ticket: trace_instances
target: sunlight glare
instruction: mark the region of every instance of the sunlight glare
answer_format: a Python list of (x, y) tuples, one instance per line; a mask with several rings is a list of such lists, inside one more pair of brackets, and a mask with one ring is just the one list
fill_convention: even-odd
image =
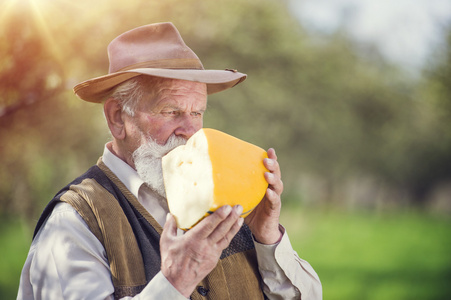
[(9, 21), (10, 17), (13, 17), (14, 14), (21, 13), (29, 13), (32, 21), (32, 26), (37, 29), (38, 32), (42, 39), (46, 42), (47, 46), (58, 62), (62, 62), (62, 56), (58, 46), (50, 30), (45, 17), (42, 13), (49, 9), (50, 0), (6, 0), (0, 7), (0, 27), (3, 28)]
[(58, 46), (46, 23), (45, 19), (42, 14), (41, 8), (44, 8), (38, 4), (43, 4), (46, 0), (29, 0), (31, 7), (32, 5), (34, 20), (36, 25), (49, 46), (50, 49), (55, 56), (58, 62), (62, 63), (62, 57), (61, 53), (58, 48)]

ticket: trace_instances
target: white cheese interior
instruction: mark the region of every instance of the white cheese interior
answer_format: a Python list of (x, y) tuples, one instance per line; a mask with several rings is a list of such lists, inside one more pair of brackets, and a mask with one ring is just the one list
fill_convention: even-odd
[(212, 171), (212, 164), (208, 152), (208, 141), (202, 129), (197, 132), (188, 140), (186, 145), (180, 146), (174, 149), (162, 158), (163, 175), (169, 209), (171, 213), (176, 217), (178, 228), (190, 228), (206, 214), (210, 209), (213, 203), (214, 185)]

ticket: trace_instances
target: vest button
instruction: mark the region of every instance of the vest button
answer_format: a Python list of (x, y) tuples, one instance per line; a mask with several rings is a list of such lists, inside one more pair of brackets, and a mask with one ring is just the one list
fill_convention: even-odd
[(199, 286), (197, 289), (198, 293), (203, 296), (206, 296), (208, 293), (210, 291), (202, 286)]

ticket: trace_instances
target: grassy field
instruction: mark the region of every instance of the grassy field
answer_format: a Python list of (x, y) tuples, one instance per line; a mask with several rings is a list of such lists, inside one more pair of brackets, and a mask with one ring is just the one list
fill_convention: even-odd
[(0, 295), (0, 299), (16, 299), (17, 294), (17, 290), (19, 283), (20, 273), (28, 252), (31, 241), (31, 237), (32, 233), (25, 223), (15, 219), (0, 219)]
[[(363, 300), (368, 299), (388, 300), (419, 299), (451, 299), (451, 218), (436, 217), (416, 212), (400, 212), (381, 215), (370, 213), (343, 213), (336, 210), (326, 211), (302, 209), (298, 207), (285, 206), (282, 216), (282, 222), (287, 229), (293, 245), (301, 257), (310, 262), (318, 273), (323, 285), (324, 300), (347, 299)], [(20, 272), (26, 256), (30, 242), (31, 231), (21, 221), (0, 220), (0, 299), (15, 299), (19, 280)]]
[(435, 217), (416, 212), (402, 212), (380, 215), (369, 213), (342, 213), (335, 211), (303, 211), (298, 208), (284, 208), (282, 222), (288, 230), (293, 246), (301, 257), (309, 261), (318, 273), (323, 285), (323, 298), (327, 300), (344, 299), (368, 300), (373, 299), (392, 299), (396, 300), (409, 299), (451, 299), (451, 218)]

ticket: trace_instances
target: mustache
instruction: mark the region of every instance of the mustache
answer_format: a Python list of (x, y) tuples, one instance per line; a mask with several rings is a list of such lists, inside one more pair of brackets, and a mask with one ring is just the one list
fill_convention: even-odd
[(153, 138), (149, 137), (146, 138), (146, 142), (142, 144), (139, 148), (134, 151), (133, 156), (134, 160), (138, 158), (146, 157), (161, 158), (169, 152), (175, 148), (181, 145), (185, 145), (187, 141), (184, 137), (180, 137), (172, 134), (168, 139), (164, 145), (158, 144)]

